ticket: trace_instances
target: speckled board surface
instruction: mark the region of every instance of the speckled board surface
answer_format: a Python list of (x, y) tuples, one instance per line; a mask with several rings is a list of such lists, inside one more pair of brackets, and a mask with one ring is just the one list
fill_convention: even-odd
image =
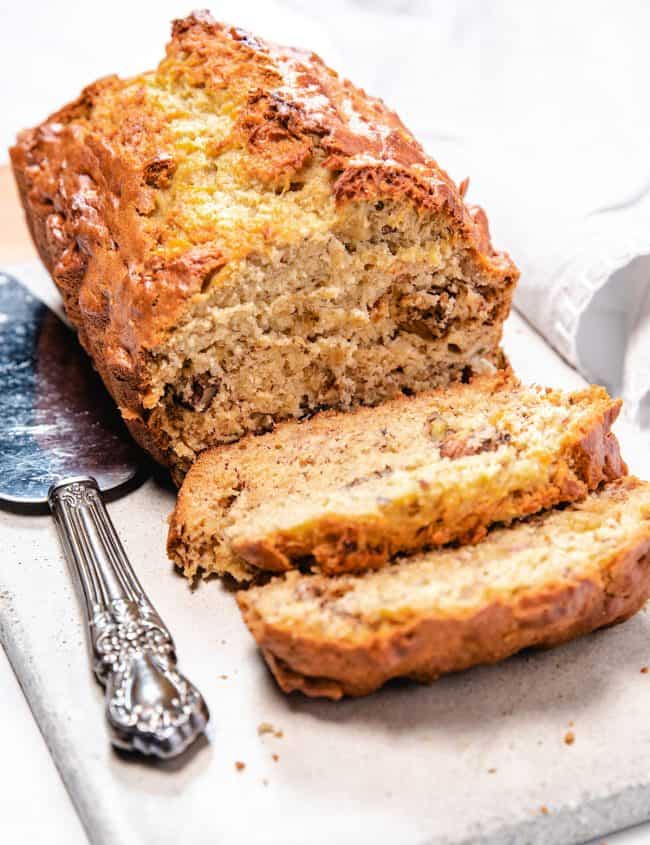
[[(279, 694), (241, 621), (232, 595), (214, 580), (192, 592), (167, 562), (164, 549), (167, 517), (174, 504), (172, 488), (151, 480), (109, 508), (142, 582), (175, 635), (182, 668), (205, 692), (213, 717), (208, 740), (178, 763), (152, 764), (123, 757), (110, 750), (103, 721), (102, 692), (90, 675), (79, 605), (71, 585), (50, 518), (0, 513), (3, 564), (0, 568), (0, 636), (92, 843), (99, 845), (205, 844), (361, 845), (391, 842), (405, 845), (480, 843), (577, 843), (650, 817), (650, 675), (639, 672), (650, 660), (650, 617), (645, 611), (626, 624), (551, 651), (516, 657), (497, 667), (472, 670), (425, 687), (398, 684), (366, 699), (327, 704)], [(582, 382), (515, 314), (507, 325), (506, 348), (517, 370), (525, 380), (570, 387)], [(622, 425), (619, 429), (628, 463), (639, 474), (650, 476), (647, 439)], [(271, 723), (283, 736), (257, 733), (261, 722)], [(572, 746), (563, 741), (568, 730), (576, 736)]]

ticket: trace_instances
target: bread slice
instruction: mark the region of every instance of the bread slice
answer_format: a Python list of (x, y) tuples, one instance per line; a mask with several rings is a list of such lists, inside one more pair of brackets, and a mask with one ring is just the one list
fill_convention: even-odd
[(464, 202), (466, 182), (457, 187), (386, 105), (338, 76), (312, 52), (276, 46), (238, 28), (221, 24), (204, 11), (175, 22), (166, 54), (157, 68), (129, 79), (109, 76), (85, 88), (80, 97), (20, 136), (10, 155), (30, 228), (40, 254), (64, 298), (66, 310), (135, 437), (179, 478), (201, 450), (327, 407), (348, 408), (360, 403), (377, 403), (406, 391), (422, 391), (479, 372), (498, 361), (502, 322), (507, 316), (518, 271), (508, 256), (492, 248), (484, 211)]
[(493, 663), (527, 647), (555, 645), (595, 629), (625, 620), (642, 606), (650, 592), (650, 485), (628, 476), (603, 487), (578, 504), (540, 514), (506, 528), (495, 529), (478, 545), (422, 553), (375, 572), (358, 576), (344, 575), (331, 578), (292, 572), (272, 580), (269, 584), (239, 592), (237, 598), (244, 618), (282, 689), (331, 698), (368, 694), (392, 678), (403, 676), (423, 682), (478, 664)]
[(395, 555), (457, 540), (475, 542), (483, 536), (491, 522), (511, 520), (559, 503), (579, 499), (601, 482), (625, 473), (615, 436), (609, 431), (621, 405), (598, 386), (574, 393), (518, 385), (508, 373), (476, 378), (472, 383), (349, 413), (324, 413), (302, 423), (285, 423), (264, 437), (253, 437), (203, 454), (185, 478), (171, 523), (168, 546), (170, 556), (191, 577), (198, 571), (228, 573), (240, 580), (250, 579), (257, 569), (277, 572), (316, 564), (326, 574), (380, 567)]

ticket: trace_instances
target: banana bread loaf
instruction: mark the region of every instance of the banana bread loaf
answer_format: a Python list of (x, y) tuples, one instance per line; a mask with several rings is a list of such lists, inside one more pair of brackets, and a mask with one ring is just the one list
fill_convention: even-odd
[(227, 572), (240, 580), (250, 579), (258, 568), (277, 572), (313, 563), (326, 573), (378, 568), (396, 554), (459, 540), (477, 542), (492, 522), (511, 520), (559, 503), (579, 499), (601, 482), (625, 473), (615, 436), (609, 431), (621, 405), (598, 386), (574, 393), (519, 386), (509, 373), (500, 373), (416, 397), (391, 400), (378, 407), (349, 412), (324, 412), (304, 422), (285, 422), (263, 437), (250, 436), (232, 444), (204, 452), (185, 478), (171, 523), (168, 545), (170, 556), (191, 578), (198, 570)]
[(135, 437), (159, 460), (175, 468), (178, 479), (201, 450), (327, 407), (346, 408), (448, 383), (489, 368), (497, 361), (502, 322), (508, 313), (517, 272), (509, 257), (492, 249), (484, 212), (463, 202), (463, 192), (422, 149), (392, 110), (336, 75), (313, 53), (274, 46), (238, 29), (217, 23), (205, 12), (175, 22), (166, 55), (156, 70), (125, 80), (112, 76), (100, 80), (39, 126), (22, 133), (10, 155), (33, 238), (64, 299), (66, 310)]
[(493, 530), (481, 544), (419, 554), (373, 573), (332, 577), (302, 575), (295, 571), (237, 595), (242, 613), (282, 690), (332, 698), (370, 693), (391, 678), (403, 676), (426, 683), (445, 673), (503, 659), (525, 647), (554, 645), (595, 629), (625, 620), (642, 606), (650, 592), (650, 485), (628, 476), (608, 484), (578, 504), (540, 514), (506, 528)]

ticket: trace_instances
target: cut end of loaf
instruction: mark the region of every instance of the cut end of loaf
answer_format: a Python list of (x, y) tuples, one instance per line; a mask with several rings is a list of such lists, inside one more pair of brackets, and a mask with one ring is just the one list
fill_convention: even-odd
[(340, 212), (330, 231), (312, 235), (310, 240), (263, 255), (254, 255), (221, 271), (195, 303), (166, 343), (152, 352), (149, 426), (157, 430), (174, 451), (173, 463), (182, 471), (206, 448), (238, 439), (247, 433), (264, 433), (286, 418), (303, 418), (328, 407), (346, 410), (361, 404), (374, 405), (403, 393), (412, 394), (495, 369), (500, 359), (498, 346), (514, 280), (496, 280), (478, 270), (467, 246), (453, 236), (444, 217), (424, 218), (413, 208), (380, 201)]
[(239, 592), (238, 601), (244, 618), (283, 691), (333, 698), (368, 694), (392, 678), (406, 677), (423, 682), (482, 663), (493, 663), (529, 646), (552, 646), (595, 629), (625, 620), (642, 606), (650, 593), (650, 485), (628, 476), (611, 483), (565, 509), (545, 512), (506, 528), (494, 529), (480, 545), (425, 553), (401, 560), (378, 572), (333, 578), (292, 572), (263, 586)]

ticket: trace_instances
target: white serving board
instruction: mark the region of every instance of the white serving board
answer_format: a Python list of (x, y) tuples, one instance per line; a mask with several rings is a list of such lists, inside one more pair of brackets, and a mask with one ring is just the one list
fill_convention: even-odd
[[(650, 817), (650, 675), (639, 672), (650, 660), (650, 617), (644, 611), (628, 623), (551, 651), (515, 657), (499, 666), (475, 669), (423, 687), (412, 684), (395, 685), (367, 698), (333, 703), (283, 696), (274, 685), (240, 617), (232, 595), (215, 579), (191, 591), (168, 563), (165, 554), (166, 520), (175, 503), (173, 489), (152, 480), (108, 508), (143, 584), (175, 635), (181, 667), (202, 689), (213, 714), (208, 741), (180, 761), (160, 765), (127, 758), (110, 750), (104, 723), (102, 691), (90, 675), (80, 610), (50, 518), (0, 514), (3, 561), (0, 571), (0, 637), (93, 845), (272, 845), (335, 845), (503, 843), (578, 843)], [(514, 314), (506, 332), (506, 348), (519, 374), (528, 380), (572, 388), (583, 382)], [(630, 468), (649, 477), (647, 438), (619, 426)], [(256, 731), (266, 721), (284, 733), (282, 738)], [(30, 272), (33, 288), (40, 290), (42, 275)], [(576, 735), (573, 746), (563, 742), (569, 729)]]

